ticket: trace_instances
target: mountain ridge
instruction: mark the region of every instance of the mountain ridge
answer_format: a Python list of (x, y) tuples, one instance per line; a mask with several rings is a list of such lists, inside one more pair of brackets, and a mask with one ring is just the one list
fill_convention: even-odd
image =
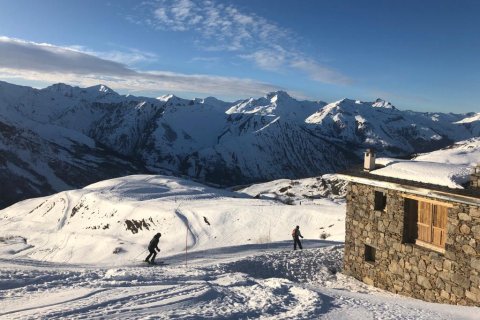
[[(95, 177), (110, 178), (137, 173), (170, 174), (189, 177), (200, 181), (227, 186), (286, 178), (290, 179), (309, 177), (341, 170), (354, 163), (360, 162), (363, 150), (372, 147), (387, 156), (403, 156), (434, 150), (476, 136), (480, 121), (469, 114), (426, 113), (399, 110), (389, 102), (379, 99), (372, 102), (344, 99), (331, 103), (295, 99), (283, 91), (271, 92), (260, 98), (250, 98), (234, 102), (225, 102), (213, 97), (186, 99), (171, 95), (152, 98), (121, 95), (101, 84), (85, 88), (75, 87), (65, 84), (56, 84), (43, 89), (36, 89), (0, 81), (0, 154), (1, 158), (0, 177), (12, 181), (21, 179), (26, 187), (20, 192), (4, 188), (7, 200), (1, 206), (26, 198), (84, 186), (95, 181)], [(32, 188), (34, 177), (26, 173), (21, 174), (13, 167), (21, 167), (24, 172), (33, 172), (45, 182)], [(58, 162), (68, 169), (57, 177)], [(22, 137), (18, 141), (11, 137)]]

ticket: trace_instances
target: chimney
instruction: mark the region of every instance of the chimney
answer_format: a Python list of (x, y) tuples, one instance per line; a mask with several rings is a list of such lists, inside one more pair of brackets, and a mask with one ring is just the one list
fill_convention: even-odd
[(480, 163), (474, 168), (473, 172), (470, 176), (470, 185), (472, 188), (476, 188), (480, 189)]
[(364, 171), (366, 171), (368, 172), (375, 169), (375, 155), (374, 150), (369, 148), (369, 149), (366, 150), (364, 160)]

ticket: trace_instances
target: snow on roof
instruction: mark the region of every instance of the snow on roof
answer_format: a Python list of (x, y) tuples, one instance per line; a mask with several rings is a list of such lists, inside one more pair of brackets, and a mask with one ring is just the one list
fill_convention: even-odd
[(377, 164), (383, 165), (386, 167), (371, 171), (371, 174), (376, 175), (433, 184), (459, 189), (463, 189), (462, 185), (468, 182), (473, 169), (470, 165), (460, 164), (450, 164), (426, 161), (406, 160), (387, 158), (380, 158), (376, 160)]

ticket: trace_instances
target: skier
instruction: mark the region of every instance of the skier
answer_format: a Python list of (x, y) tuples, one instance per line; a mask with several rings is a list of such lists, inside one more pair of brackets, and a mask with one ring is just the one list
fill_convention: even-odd
[(298, 243), (299, 248), (302, 249), (303, 249), (299, 237), (303, 238), (299, 229), (299, 228), (298, 224), (292, 231), (292, 236), (294, 243), (294, 250), (296, 250)]
[[(157, 233), (152, 239), (149, 244), (148, 249), (150, 253), (149, 254), (146, 258), (145, 261), (149, 263), (154, 264), (155, 258), (157, 254), (156, 250), (157, 251), (160, 252), (160, 249), (158, 248), (159, 238), (161, 237), (161, 233)], [(150, 257), (152, 257), (151, 260), (150, 259), (149, 261)]]

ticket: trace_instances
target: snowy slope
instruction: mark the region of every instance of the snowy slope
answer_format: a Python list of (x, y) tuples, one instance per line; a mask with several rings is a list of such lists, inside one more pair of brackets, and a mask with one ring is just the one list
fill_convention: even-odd
[(323, 231), (328, 231), (328, 240), (342, 240), (344, 236), (344, 206), (342, 201), (338, 202), (321, 199), (298, 206), (287, 205), (279, 201), (255, 199), (243, 192), (233, 192), (212, 188), (186, 180), (171, 177), (142, 175), (103, 181), (78, 190), (62, 192), (49, 197), (27, 200), (0, 211), (1, 235), (10, 238), (26, 238), (26, 243), (11, 252), (10, 258), (26, 257), (43, 261), (78, 263), (125, 263), (134, 259), (145, 250), (145, 246), (156, 231), (162, 233), (162, 253), (169, 255), (180, 253), (185, 250), (185, 237), (188, 229), (188, 250), (201, 250), (243, 244), (255, 244), (289, 239), (293, 227), (300, 224), (307, 239), (319, 239)]
[(336, 175), (325, 175), (321, 177), (293, 180), (283, 179), (251, 185), (238, 191), (246, 193), (256, 198), (269, 199), (277, 199), (283, 202), (302, 205), (300, 203), (313, 203), (318, 199), (322, 199), (327, 198), (333, 200), (342, 200), (346, 194), (346, 182), (337, 178)]

